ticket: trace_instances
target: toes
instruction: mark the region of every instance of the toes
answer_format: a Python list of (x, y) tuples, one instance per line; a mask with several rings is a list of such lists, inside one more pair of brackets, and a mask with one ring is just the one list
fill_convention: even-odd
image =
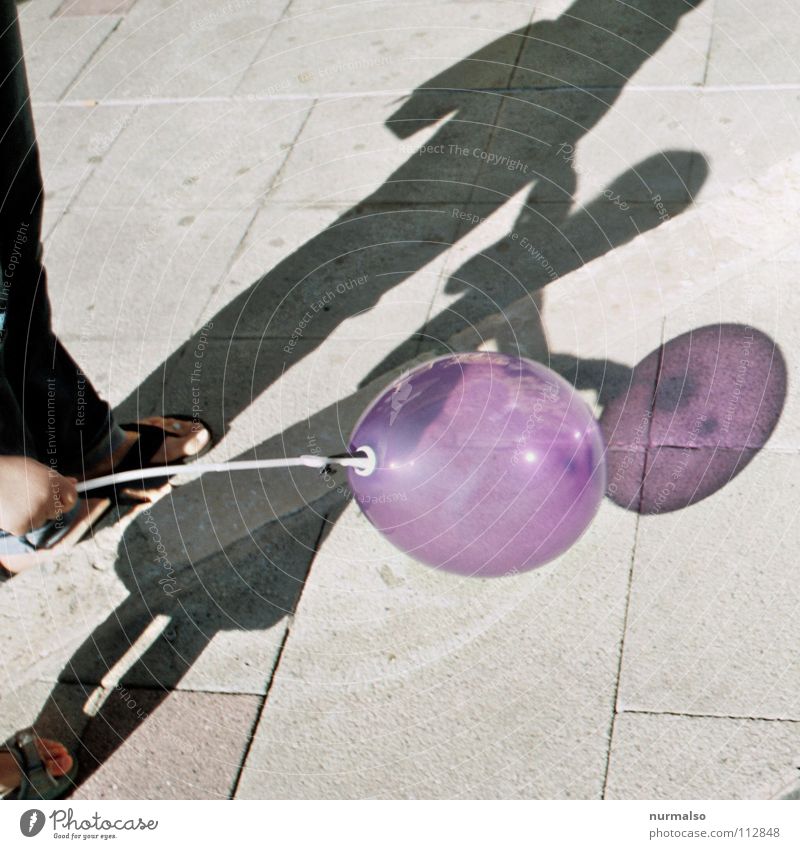
[(208, 446), (211, 440), (211, 434), (198, 420), (187, 420), (156, 416), (150, 416), (139, 420), (141, 424), (150, 425), (157, 427), (165, 431), (164, 443), (150, 460), (151, 463), (161, 464), (179, 461), (193, 456)]
[(62, 743), (48, 739), (41, 739), (36, 743), (41, 757), (47, 757), (49, 756), (54, 757), (67, 752), (66, 748)]
[(67, 753), (62, 756), (47, 761), (46, 764), (48, 772), (54, 777), (60, 777), (69, 773), (73, 765), (73, 757)]
[(40, 740), (37, 745), (40, 756), (48, 771), (52, 776), (57, 777), (62, 776), (68, 773), (72, 767), (73, 763), (73, 759), (64, 745), (56, 741), (48, 740)]
[(206, 447), (210, 441), (210, 433), (200, 424), (195, 431), (194, 430), (185, 445), (186, 450), (191, 453), (196, 453)]
[(210, 442), (210, 433), (198, 422), (167, 418), (153, 417), (149, 420), (143, 420), (149, 424), (153, 424), (164, 429), (167, 433), (173, 435), (165, 437), (165, 446), (159, 454), (159, 460), (168, 462), (188, 457), (201, 451)]
[(78, 482), (77, 478), (70, 477), (65, 478), (72, 485), (68, 488), (65, 488), (63, 493), (61, 495), (62, 502), (67, 511), (71, 510), (78, 502), (78, 494), (74, 487)]

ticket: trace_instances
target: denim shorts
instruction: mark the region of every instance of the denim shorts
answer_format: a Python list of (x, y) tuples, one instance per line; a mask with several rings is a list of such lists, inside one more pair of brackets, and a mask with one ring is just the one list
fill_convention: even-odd
[(77, 515), (80, 505), (78, 505), (70, 511), (38, 528), (32, 530), (24, 535), (16, 536), (0, 529), (0, 556), (29, 553), (39, 549), (55, 545), (71, 526), (72, 522)]

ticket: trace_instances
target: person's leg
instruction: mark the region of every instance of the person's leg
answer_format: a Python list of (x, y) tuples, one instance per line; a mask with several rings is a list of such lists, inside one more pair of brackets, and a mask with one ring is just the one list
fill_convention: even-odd
[(41, 229), (44, 194), (15, 1), (0, 0), (0, 268), (3, 274), (0, 295), (0, 370), (14, 395), (26, 428), (1, 446), (5, 453), (24, 453), (64, 472), (79, 473), (122, 442), (124, 436), (113, 424), (109, 408), (52, 332), (45, 270), (42, 263)]
[[(42, 261), (41, 232), (44, 190), (15, 4), (13, 0), (0, 0), (0, 267), (3, 281), (0, 285), (0, 401), (4, 400), (3, 383), (16, 401), (16, 416), (9, 416), (9, 428), (14, 425), (8, 438), (0, 441), (0, 452), (28, 455), (67, 474), (81, 475), (107, 466), (113, 452), (121, 452), (138, 437), (115, 426), (110, 409), (52, 331), (46, 274)], [(171, 460), (183, 456), (183, 444), (171, 443)], [(174, 432), (183, 428), (183, 424), (171, 423)], [(6, 405), (1, 418), (6, 419)]]
[[(15, 0), (0, 0), (0, 454), (30, 457), (63, 474), (92, 478), (105, 473), (122, 460), (139, 438), (138, 432), (124, 430), (114, 423), (110, 409), (52, 331), (45, 269), (42, 260), (41, 231), (44, 193)], [(77, 539), (107, 508), (109, 499), (89, 499), (58, 520), (21, 537), (0, 530), (0, 565), (12, 573), (32, 563), (27, 554), (39, 548), (49, 548), (61, 538)], [(183, 422), (160, 419), (152, 423), (165, 426), (173, 437), (151, 456), (136, 458), (141, 464), (177, 461), (194, 453), (208, 442), (210, 435)]]
[[(17, 305), (25, 301), (16, 293), (23, 288), (32, 268), (41, 267), (39, 257), (42, 190), (33, 130), (14, 0), (0, 0), (0, 453), (6, 455), (37, 455), (37, 440), (26, 426), (23, 408), (25, 395), (21, 390), (25, 359), (19, 360), (17, 348), (18, 333), (9, 334), (9, 315), (17, 313)], [(40, 740), (37, 745), (41, 757), (52, 775), (65, 775), (72, 765), (72, 758), (60, 742)], [(19, 786), (21, 777), (15, 759), (8, 753), (0, 752), (0, 794)], [(34, 287), (39, 273), (33, 271)], [(0, 530), (0, 537), (12, 536)]]

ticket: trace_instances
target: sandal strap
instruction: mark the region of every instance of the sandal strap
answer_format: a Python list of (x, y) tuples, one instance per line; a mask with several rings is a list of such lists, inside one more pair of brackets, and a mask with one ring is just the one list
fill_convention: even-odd
[(124, 472), (153, 466), (152, 458), (159, 449), (164, 445), (167, 436), (172, 435), (166, 430), (157, 426), (137, 423), (133, 425), (122, 425), (122, 430), (135, 431), (139, 433), (139, 438), (132, 446), (120, 463), (115, 466), (114, 472)]
[[(122, 425), (123, 430), (137, 431), (140, 438), (134, 443), (121, 461), (115, 465), (114, 472), (124, 472), (155, 467), (152, 458), (163, 445), (168, 431), (153, 425), (136, 423)], [(122, 504), (139, 500), (129, 498), (124, 494), (124, 490), (133, 489), (159, 489), (170, 479), (166, 474), (163, 478), (150, 478), (139, 481), (130, 481), (120, 485), (113, 484), (92, 491), (86, 495), (92, 498), (111, 498)]]
[[(180, 438), (183, 434), (169, 430), (165, 427), (157, 425), (153, 425), (142, 422), (121, 423), (120, 428), (125, 431), (141, 432), (150, 429), (154, 429), (159, 432), (161, 436)], [(213, 433), (210, 426), (201, 418), (183, 414), (171, 413), (163, 416), (162, 419), (171, 419), (184, 422), (190, 422), (200, 426), (209, 433), (213, 443)]]
[(33, 789), (32, 774), (35, 770), (44, 768), (36, 746), (36, 737), (33, 728), (26, 728), (16, 733), (14, 740), (14, 747), (21, 773), (21, 780), (17, 798), (22, 799), (27, 798), (29, 791)]
[(41, 798), (41, 793), (34, 776), (42, 777), (55, 787), (59, 781), (48, 773), (40, 757), (36, 743), (38, 736), (33, 728), (29, 727), (21, 730), (15, 734), (12, 746), (6, 746), (3, 750), (11, 754), (18, 766), (21, 776), (20, 785), (10, 797), (19, 800)]
[(15, 738), (13, 745), (5, 745), (0, 747), (0, 752), (6, 753), (12, 757), (16, 764), (21, 776), (20, 786), (2, 797), (4, 799), (21, 799), (25, 797), (22, 794), (28, 790), (30, 786), (30, 782), (28, 778), (28, 772), (26, 759), (23, 753), (17, 747)]

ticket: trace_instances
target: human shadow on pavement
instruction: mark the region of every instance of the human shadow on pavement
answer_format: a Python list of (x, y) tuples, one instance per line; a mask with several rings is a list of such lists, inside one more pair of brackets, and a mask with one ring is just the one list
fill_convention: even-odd
[[(605, 0), (578, 0), (561, 16), (506, 35), (417, 88), (386, 123), (401, 140), (442, 121), (421, 152), (415, 152), (379, 188), (225, 305), (207, 326), (159, 366), (121, 406), (121, 418), (179, 408), (193, 400), (192, 353), (201, 342), (206, 348), (202, 390), (203, 413), (218, 435), (268, 387), (322, 343), (343, 322), (375, 305), (384, 294), (441, 256), (514, 197), (529, 192), (512, 232), (453, 274), (447, 288), (464, 292), (459, 306), (435, 316), (369, 375), (374, 382), (413, 356), (461, 345), (473, 348), (475, 325), (505, 326), (505, 306), (522, 301), (533, 319), (509, 351), (549, 359), (541, 318), (544, 286), (685, 211), (706, 177), (706, 163), (698, 152), (672, 150), (650, 157), (612, 181), (591, 204), (574, 209), (581, 141), (614, 105), (629, 78), (669, 39), (682, 15), (699, 4), (677, 0), (636, 0), (612, 5)], [(182, 686), (215, 635), (228, 630), (253, 632), (254, 661), (241, 688), (263, 693), (273, 673), (276, 654), (268, 639), (259, 656), (260, 637), (293, 611), (321, 536), (348, 503), (344, 489), (317, 478), (311, 485), (289, 473), (264, 479), (249, 475), (182, 486), (126, 528), (114, 566), (131, 594), (84, 643), (66, 665), (60, 680), (84, 687), (88, 702), (94, 689), (115, 679), (150, 692), (148, 719), (172, 690)], [(121, 710), (111, 694), (84, 735), (82, 778), (86, 778), (145, 721), (136, 711)], [(253, 451), (262, 457), (308, 450), (308, 435), (332, 433), (350, 424), (365, 394), (359, 393), (271, 436)], [(119, 669), (158, 615), (169, 622), (125, 671)], [(294, 502), (268, 504), (267, 488), (276, 479), (299, 494)], [(247, 369), (252, 380), (224, 383), (231, 356), (234, 367)], [(343, 282), (360, 278), (366, 282), (341, 297), (325, 298)], [(232, 338), (253, 340), (246, 359), (237, 360)], [(241, 657), (220, 660), (223, 679), (226, 663), (243, 666)], [(224, 525), (236, 525), (238, 536), (219, 532)], [(318, 438), (325, 451), (343, 448)], [(485, 152), (486, 156), (460, 155), (460, 150)]]
[[(119, 406), (127, 414), (141, 412), (143, 406), (170, 409), (176, 392), (187, 391), (192, 381), (192, 352), (209, 337), (227, 344), (234, 338), (259, 340), (259, 364), (245, 363), (252, 381), (238, 396), (225, 387), (225, 406), (211, 404), (222, 396), (222, 387), (203, 380), (202, 405), (217, 433), (225, 434), (231, 421), (271, 384), (316, 349), (341, 323), (373, 307), (382, 296), (456, 245), (512, 197), (530, 188), (516, 231), (542, 253), (526, 263), (525, 274), (510, 287), (508, 279), (480, 281), (500, 295), (499, 305), (570, 271), (684, 209), (705, 178), (707, 167), (701, 153), (668, 150), (635, 167), (582, 213), (571, 210), (578, 178), (579, 143), (616, 104), (629, 78), (669, 39), (682, 15), (699, 4), (678, 0), (642, 0), (610, 4), (605, 0), (577, 0), (558, 20), (538, 22), (502, 37), (417, 88), (386, 122), (386, 127), (403, 140), (443, 120), (436, 132), (373, 192), (222, 307), (208, 323), (162, 364)], [(508, 266), (505, 240), (486, 253)], [(337, 286), (364, 278), (364, 282), (339, 297)], [(404, 348), (384, 369), (403, 363), (410, 351)], [(559, 228), (569, 218), (572, 230), (564, 235)], [(444, 339), (450, 328), (432, 327)], [(569, 242), (577, 237), (583, 242), (575, 248)]]

